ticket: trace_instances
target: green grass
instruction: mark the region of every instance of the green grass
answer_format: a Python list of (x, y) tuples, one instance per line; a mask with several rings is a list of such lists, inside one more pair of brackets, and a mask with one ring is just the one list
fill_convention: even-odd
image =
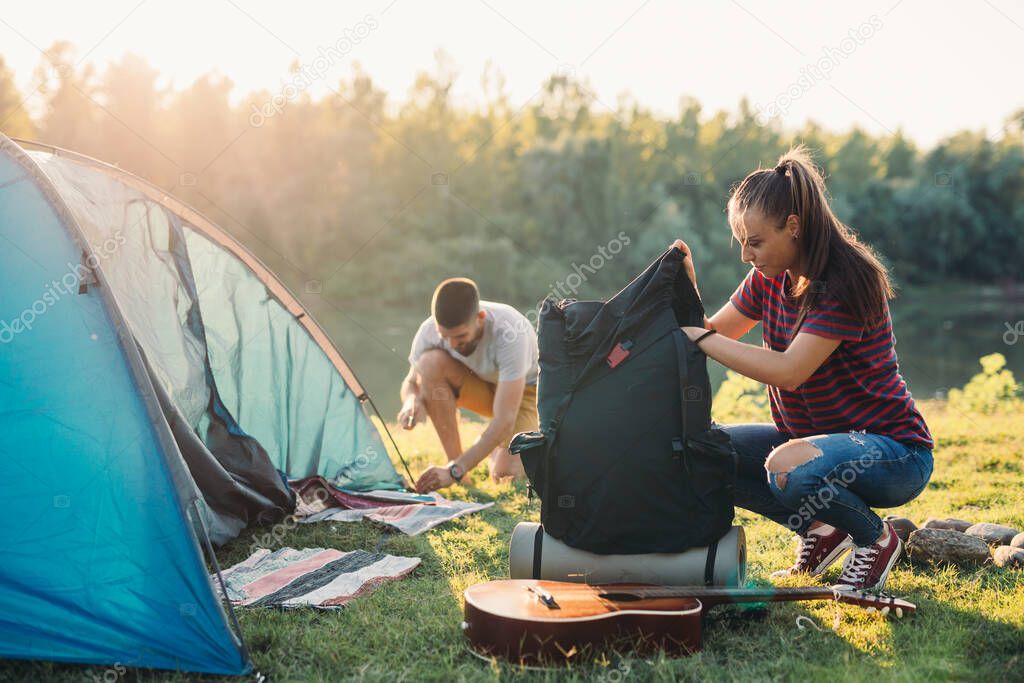
[[(896, 620), (829, 603), (780, 603), (764, 609), (716, 608), (706, 626), (704, 651), (685, 660), (613, 658), (608, 663), (546, 672), (521, 671), (510, 665), (483, 662), (467, 653), (460, 630), (462, 589), (476, 582), (507, 576), (507, 541), (517, 521), (538, 519), (538, 502), (528, 503), (525, 486), (495, 486), (480, 472), (472, 472), (472, 482), (449, 490), (449, 496), (496, 502), (491, 509), (453, 521), (416, 538), (387, 534), (383, 541), (384, 552), (422, 557), (422, 564), (409, 578), (385, 585), (339, 612), (239, 610), (241, 627), (258, 669), (276, 681), (391, 681), (578, 680), (582, 681), (713, 680), (851, 680), (855, 681), (1024, 680), (1024, 572), (986, 566), (974, 568), (926, 567), (900, 563), (889, 578), (889, 589), (919, 605), (915, 617)], [(926, 492), (906, 506), (886, 512), (907, 516), (921, 524), (928, 517), (955, 516), (1024, 528), (1024, 435), (1020, 428), (1024, 413), (987, 416), (954, 413), (944, 402), (919, 403), (937, 440), (935, 472)], [(292, 526), (271, 548), (316, 546), (373, 550), (381, 543), (382, 529), (365, 522)], [(789, 564), (793, 550), (792, 534), (741, 510), (737, 519), (747, 530), (750, 580), (763, 580), (771, 570)], [(3, 661), (0, 665), (0, 680), (103, 681), (104, 668)], [(415, 472), (428, 463), (441, 461), (441, 450), (430, 429), (396, 434)], [(252, 539), (268, 531), (256, 528), (222, 549), (219, 556), (223, 567), (247, 557)], [(198, 680), (197, 676), (130, 670), (117, 680), (168, 681)], [(803, 614), (821, 628), (799, 628), (796, 620)], [(479, 423), (463, 423), (467, 437), (480, 429)]]

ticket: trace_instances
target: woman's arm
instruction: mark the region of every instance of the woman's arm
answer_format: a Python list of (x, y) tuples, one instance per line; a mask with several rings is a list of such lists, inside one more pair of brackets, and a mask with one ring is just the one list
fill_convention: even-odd
[(713, 329), (731, 339), (739, 339), (754, 327), (759, 321), (745, 316), (730, 302), (726, 302), (710, 319), (705, 316), (703, 325), (707, 329)]
[[(785, 352), (781, 352), (740, 342), (721, 334), (712, 334), (703, 339), (699, 345), (706, 355), (738, 373), (764, 383), (789, 391), (794, 391), (811, 376), (838, 346), (841, 340), (828, 338), (800, 331)], [(703, 327), (682, 327), (692, 341), (707, 332)]]

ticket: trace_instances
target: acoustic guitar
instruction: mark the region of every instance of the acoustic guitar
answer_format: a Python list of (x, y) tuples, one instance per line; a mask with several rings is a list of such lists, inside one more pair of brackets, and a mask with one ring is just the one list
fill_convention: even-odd
[(657, 586), (640, 584), (591, 585), (529, 579), (525, 580), (500, 580), (477, 584), (466, 589), (463, 629), (473, 651), (486, 657), (495, 656), (525, 665), (551, 665), (594, 656), (609, 649), (645, 654), (661, 649), (671, 656), (685, 656), (701, 649), (703, 617), (710, 608), (721, 604), (813, 600), (832, 600), (899, 617), (916, 612), (913, 604), (887, 594), (836, 590), (826, 587), (780, 588), (767, 587), (743, 589)]

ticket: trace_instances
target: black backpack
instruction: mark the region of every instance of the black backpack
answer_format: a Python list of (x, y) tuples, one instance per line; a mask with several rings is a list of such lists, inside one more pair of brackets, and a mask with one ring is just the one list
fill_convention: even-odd
[(540, 308), (538, 405), (541, 431), (516, 434), (510, 448), (520, 454), (532, 487), (541, 497), (541, 521), (547, 533), (573, 547), (601, 554), (673, 552), (715, 544), (732, 526), (736, 455), (727, 434), (710, 420), (711, 395), (705, 355), (681, 330), (680, 326), (703, 326), (704, 308), (683, 267), (684, 254), (672, 247), (608, 302), (545, 299)]

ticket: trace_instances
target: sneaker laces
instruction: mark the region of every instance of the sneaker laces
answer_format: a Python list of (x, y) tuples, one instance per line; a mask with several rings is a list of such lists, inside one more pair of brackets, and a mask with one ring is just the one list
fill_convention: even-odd
[(811, 534), (803, 537), (798, 537), (799, 543), (796, 562), (791, 569), (796, 570), (805, 567), (821, 537), (815, 534)]
[(879, 545), (873, 545), (864, 547), (856, 547), (845, 560), (842, 574), (839, 578), (839, 582), (843, 583), (848, 581), (856, 585), (858, 585), (863, 582), (878, 556), (881, 549)]

